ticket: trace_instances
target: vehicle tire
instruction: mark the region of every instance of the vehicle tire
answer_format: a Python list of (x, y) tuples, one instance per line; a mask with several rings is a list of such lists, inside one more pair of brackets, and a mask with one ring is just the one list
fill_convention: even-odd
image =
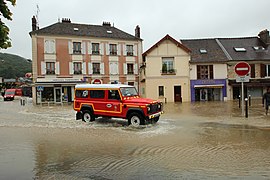
[(83, 110), (82, 113), (82, 120), (85, 122), (91, 122), (95, 120), (95, 117), (91, 111), (87, 110)]
[(153, 124), (154, 123), (157, 123), (159, 121), (159, 117), (156, 117), (152, 119)]
[(142, 116), (142, 115), (136, 112), (131, 113), (128, 117), (128, 124), (133, 126), (134, 127), (139, 127), (141, 125), (145, 125), (145, 120)]

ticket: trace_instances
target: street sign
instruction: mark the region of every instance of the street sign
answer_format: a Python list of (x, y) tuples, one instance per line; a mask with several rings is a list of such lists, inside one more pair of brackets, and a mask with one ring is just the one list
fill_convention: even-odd
[(41, 92), (42, 91), (44, 90), (44, 87), (42, 86), (37, 86), (37, 91)]
[(237, 76), (236, 78), (236, 82), (249, 82), (250, 78), (250, 76)]
[(236, 64), (234, 70), (235, 68), (235, 73), (239, 76), (245, 76), (250, 72), (250, 68), (251, 69), (249, 64), (245, 62), (240, 62)]

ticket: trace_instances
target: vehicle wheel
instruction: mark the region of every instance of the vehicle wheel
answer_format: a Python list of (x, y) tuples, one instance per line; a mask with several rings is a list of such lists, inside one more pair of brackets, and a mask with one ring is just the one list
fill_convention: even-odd
[(152, 119), (153, 124), (154, 123), (157, 123), (159, 121), (159, 117), (156, 117)]
[(92, 112), (88, 110), (84, 110), (82, 114), (84, 114), (82, 116), (82, 120), (86, 122), (90, 122), (95, 120), (95, 118)]
[(128, 124), (133, 126), (134, 127), (139, 127), (141, 125), (145, 125), (145, 119), (138, 113), (134, 112), (130, 114), (128, 118)]

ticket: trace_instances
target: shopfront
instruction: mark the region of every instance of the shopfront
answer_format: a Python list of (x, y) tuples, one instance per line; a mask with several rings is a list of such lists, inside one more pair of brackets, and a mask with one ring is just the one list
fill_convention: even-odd
[(223, 101), (225, 100), (227, 96), (226, 87), (226, 81), (225, 79), (215, 80), (211, 80), (205, 79), (207, 80), (191, 80), (191, 101)]
[(33, 101), (37, 104), (57, 104), (72, 103), (74, 100), (74, 89), (76, 84), (84, 83), (86, 82), (79, 80), (75, 80), (74, 82), (74, 79), (70, 80), (64, 80), (60, 81), (58, 79), (54, 80), (48, 80), (44, 81), (40, 80), (36, 82), (34, 87), (32, 88), (33, 92)]

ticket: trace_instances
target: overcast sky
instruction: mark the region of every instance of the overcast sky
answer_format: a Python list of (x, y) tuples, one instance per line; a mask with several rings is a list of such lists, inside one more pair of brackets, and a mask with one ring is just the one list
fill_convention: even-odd
[(52, 24), (63, 18), (70, 18), (72, 22), (77, 23), (101, 25), (103, 21), (111, 22), (116, 27), (130, 34), (134, 35), (136, 25), (139, 25), (141, 29), (141, 37), (143, 41), (144, 52), (167, 34), (178, 40), (181, 39), (192, 39), (218, 37), (244, 37), (257, 36), (260, 31), (264, 29), (270, 29), (270, 0), (132, 0), (38, 0), (17, 0), (17, 5), (10, 8), (13, 13), (13, 21), (5, 21), (10, 29), (10, 36), (12, 40), (12, 48), (5, 50), (0, 50), (0, 52), (4, 52), (16, 54), (24, 57), (32, 59), (31, 39), (29, 33), (31, 30), (31, 20), (32, 16), (37, 14), (37, 4), (39, 7), (39, 13), (38, 17), (40, 29)]

